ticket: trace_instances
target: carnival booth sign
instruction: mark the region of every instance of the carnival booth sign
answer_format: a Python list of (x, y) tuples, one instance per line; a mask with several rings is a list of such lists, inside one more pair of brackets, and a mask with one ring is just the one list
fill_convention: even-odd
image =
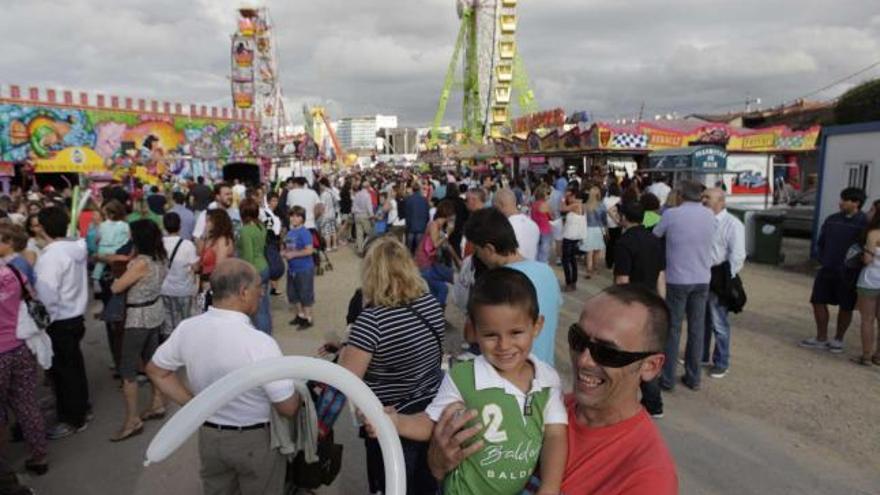
[(677, 148), (653, 152), (649, 156), (650, 168), (669, 171), (715, 173), (726, 169), (727, 153), (723, 148), (712, 146), (692, 146), (694, 147)]
[(92, 149), (87, 147), (68, 147), (56, 153), (52, 156), (48, 158), (36, 159), (34, 162), (35, 166), (34, 173), (102, 173), (107, 172), (104, 162), (104, 158)]

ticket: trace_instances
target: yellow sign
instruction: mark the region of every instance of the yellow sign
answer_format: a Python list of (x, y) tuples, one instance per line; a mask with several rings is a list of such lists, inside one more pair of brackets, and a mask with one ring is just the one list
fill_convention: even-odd
[(742, 137), (742, 147), (744, 150), (763, 149), (771, 149), (774, 147), (776, 140), (776, 135), (772, 133), (767, 133), (763, 134), (759, 134), (746, 136)]
[(649, 140), (648, 143), (651, 149), (663, 148), (667, 147), (672, 148), (682, 147), (683, 137), (681, 133), (665, 132), (651, 129), (648, 135)]
[(68, 147), (58, 152), (54, 155), (48, 158), (35, 160), (35, 173), (102, 173), (107, 171), (104, 162), (104, 158), (92, 149), (87, 147)]

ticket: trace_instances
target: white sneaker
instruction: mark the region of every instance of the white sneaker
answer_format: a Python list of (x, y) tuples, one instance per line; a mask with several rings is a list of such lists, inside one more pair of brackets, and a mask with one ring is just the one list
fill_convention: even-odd
[(836, 339), (832, 339), (828, 341), (827, 346), (828, 350), (832, 353), (840, 353), (844, 352), (844, 345), (842, 341)]
[(797, 344), (801, 347), (817, 349), (825, 349), (828, 345), (828, 341), (823, 340), (819, 340), (815, 338), (809, 338), (801, 341)]

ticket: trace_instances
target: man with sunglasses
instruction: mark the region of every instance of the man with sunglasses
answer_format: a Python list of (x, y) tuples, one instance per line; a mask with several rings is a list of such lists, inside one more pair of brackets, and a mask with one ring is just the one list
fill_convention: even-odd
[[(639, 402), (638, 393), (640, 383), (652, 380), (661, 372), (665, 359), (663, 351), (668, 336), (669, 312), (664, 301), (653, 291), (645, 287), (629, 284), (610, 287), (586, 302), (579, 321), (569, 328), (568, 337), (575, 389), (566, 399), (568, 414), (568, 456), (562, 488), (562, 493), (581, 494), (673, 495), (678, 493), (678, 482), (674, 461), (659, 431)], [(484, 439), (469, 445), (471, 438), (482, 432), (482, 425), (466, 427), (477, 415), (476, 411), (465, 411), (461, 404), (452, 404), (443, 414), (435, 427), (429, 452), (429, 464), (434, 475), (440, 479), (464, 459), (482, 448)], [(527, 489), (540, 486), (539, 480), (533, 479)]]

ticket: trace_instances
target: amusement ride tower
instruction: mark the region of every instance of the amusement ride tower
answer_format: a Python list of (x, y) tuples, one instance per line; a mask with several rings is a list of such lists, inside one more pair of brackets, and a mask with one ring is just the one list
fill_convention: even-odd
[(431, 144), (436, 145), (439, 132), (450, 96), (457, 84), (457, 75), (460, 62), (462, 66), (461, 86), (463, 90), (461, 131), (467, 143), (482, 143), (488, 138), (502, 136), (510, 121), (510, 102), (515, 91), (521, 114), (534, 113), (538, 109), (517, 48), (516, 37), (518, 20), (517, 13), (517, 0), (456, 0), (458, 15), (461, 21), (452, 59), (448, 69), (431, 133)]
[(231, 60), (231, 81), (233, 101), (234, 106), (239, 109), (253, 109), (259, 121), (259, 153), (261, 158), (271, 160), (280, 153), (279, 139), (290, 123), (284, 105), (280, 80), (278, 74), (278, 60), (275, 40), (273, 34), (273, 26), (267, 7), (243, 7), (238, 10), (238, 30), (232, 37)]

